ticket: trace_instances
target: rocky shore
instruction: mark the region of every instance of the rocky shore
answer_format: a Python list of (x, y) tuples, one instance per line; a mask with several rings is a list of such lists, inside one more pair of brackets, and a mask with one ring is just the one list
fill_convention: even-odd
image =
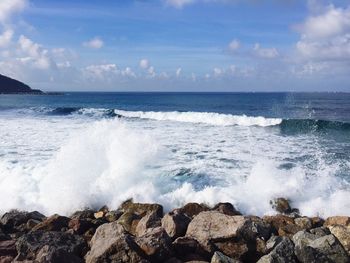
[(304, 217), (299, 214), (297, 209), (291, 209), (287, 200), (279, 198), (270, 203), (279, 214), (262, 217), (243, 215), (229, 203), (220, 203), (213, 207), (195, 203), (191, 203), (164, 214), (162, 206), (158, 204), (143, 204), (126, 201), (116, 211), (103, 207), (97, 211), (88, 209), (76, 212), (69, 217), (54, 215), (47, 217), (38, 212), (11, 211), (2, 215), (0, 222), (0, 262), (86, 262), (90, 263), (105, 262), (166, 262), (170, 263), (191, 262), (210, 262), (214, 263), (239, 262), (257, 262), (261, 263), (274, 262), (350, 262), (350, 217), (337, 216), (324, 219), (317, 217)]

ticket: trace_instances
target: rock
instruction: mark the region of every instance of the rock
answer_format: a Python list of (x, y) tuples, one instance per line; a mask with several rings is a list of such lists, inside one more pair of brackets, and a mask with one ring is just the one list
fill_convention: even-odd
[(237, 215), (241, 215), (241, 213), (235, 209), (235, 207), (230, 203), (218, 203), (218, 204), (214, 206), (211, 210), (213, 211), (217, 211), (227, 215), (232, 215), (230, 216)]
[(104, 216), (104, 212), (102, 211), (97, 211), (99, 212), (94, 213), (94, 218), (99, 219), (99, 218), (103, 218)]
[(173, 253), (171, 245), (171, 240), (164, 229), (160, 227), (154, 228), (148, 228), (143, 236), (137, 237), (135, 241), (141, 249), (149, 258), (151, 262), (163, 262), (167, 259), (171, 257)]
[(333, 226), (330, 226), (329, 229), (332, 234), (337, 238), (349, 255), (350, 255), (350, 226), (347, 227), (342, 225), (337, 225)]
[(295, 223), (294, 219), (288, 216), (279, 214), (278, 215), (270, 216), (264, 216), (263, 219), (266, 222), (272, 225), (274, 232), (281, 236), (286, 236), (291, 237), (296, 233), (299, 231), (303, 230), (303, 228), (295, 224)]
[(317, 228), (311, 229), (309, 232), (317, 237), (320, 237), (325, 236), (331, 234), (330, 230), (326, 227), (319, 227)]
[(28, 212), (13, 210), (7, 213), (6, 213), (1, 217), (0, 222), (3, 226), (2, 225), (3, 230), (10, 233), (14, 231), (20, 226), (27, 223), (27, 221), (31, 219), (41, 221), (45, 219), (45, 216), (40, 213), (36, 211), (30, 212)]
[(195, 260), (200, 260), (202, 261), (209, 260), (211, 255), (202, 247), (198, 241), (193, 238), (189, 237), (178, 237), (173, 243), (173, 248), (175, 252), (176, 256), (184, 261)]
[(136, 231), (136, 228), (138, 224), (141, 219), (141, 216), (138, 215), (131, 212), (126, 212), (115, 222), (117, 222), (124, 227), (125, 230), (134, 235), (135, 235)]
[(293, 241), (295, 245), (295, 253), (297, 257), (300, 262), (304, 263), (330, 262), (345, 263), (349, 262), (349, 258), (346, 252), (338, 240), (332, 234), (319, 237), (319, 236), (309, 233), (304, 230), (299, 232), (293, 236)]
[(229, 241), (231, 240), (228, 240), (219, 242), (221, 241), (214, 242), (215, 248), (215, 249), (219, 250), (228, 256), (234, 259), (240, 259), (244, 261), (245, 262), (254, 262), (257, 260), (254, 260), (255, 256), (256, 255), (251, 255), (248, 253), (249, 251), (248, 243), (243, 240), (238, 240), (240, 241), (235, 240)]
[(92, 219), (96, 218), (94, 216), (95, 211), (94, 210), (86, 209), (87, 210), (77, 211), (70, 216), (71, 219)]
[(233, 259), (228, 257), (222, 253), (218, 251), (216, 251), (213, 256), (211, 260), (211, 263), (239, 263), (240, 261)]
[(208, 211), (211, 210), (207, 206), (203, 204), (193, 203), (189, 203), (179, 209), (179, 211), (185, 214), (191, 218), (192, 218), (200, 213), (204, 211)]
[(156, 213), (158, 217), (162, 217), (163, 215), (163, 208), (161, 205), (157, 204), (149, 204), (133, 203), (133, 201), (132, 200), (128, 200), (121, 204), (121, 205), (119, 209), (117, 209), (124, 213), (126, 212), (130, 213), (135, 214), (142, 217), (147, 214), (147, 213), (152, 211), (156, 212)]
[(288, 238), (287, 237), (283, 237), (280, 239), (275, 239), (279, 241), (275, 243), (273, 250), (269, 253), (269, 254), (262, 257), (258, 260), (258, 263), (292, 263), (297, 262), (296, 258), (294, 254), (294, 245), (292, 241)]
[(9, 256), (0, 256), (0, 262), (3, 263), (12, 263), (14, 259), (13, 257)]
[(0, 241), (0, 257), (15, 257), (17, 255), (16, 244), (15, 246), (16, 242), (15, 240), (7, 240), (3, 241)]
[(123, 212), (116, 210), (112, 211), (110, 211), (106, 213), (105, 217), (108, 222), (113, 222), (118, 220), (123, 213)]
[(292, 210), (287, 199), (283, 198), (277, 198), (271, 201), (270, 202), (270, 203), (273, 209), (280, 213), (287, 213), (285, 214), (292, 212)]
[(11, 237), (3, 232), (1, 228), (0, 229), (0, 241), (8, 240), (12, 238)]
[(85, 219), (80, 219), (74, 218), (76, 219), (71, 219), (68, 224), (68, 227), (74, 231), (74, 233), (76, 233), (80, 235), (84, 234), (87, 231), (91, 228), (94, 228), (95, 225), (93, 224), (91, 220)]
[(41, 221), (32, 219), (29, 219), (26, 224), (26, 229), (30, 230), (40, 223), (41, 223)]
[(151, 211), (143, 217), (142, 218), (137, 224), (135, 232), (136, 236), (140, 236), (144, 235), (149, 228), (153, 228), (161, 226), (161, 219), (157, 216), (156, 212), (152, 211)]
[(255, 240), (256, 238), (260, 238), (264, 240), (268, 240), (270, 238), (272, 231), (272, 227), (271, 225), (260, 218), (255, 216), (245, 216), (246, 223), (244, 225), (241, 229), (240, 232), (241, 236), (246, 240)]
[(32, 228), (32, 231), (37, 231), (41, 230), (46, 231), (60, 231), (64, 228), (67, 228), (70, 220), (68, 217), (66, 217), (55, 214), (55, 215), (52, 216), (48, 218), (42, 222), (36, 225), (36, 226)]
[(91, 240), (91, 250), (87, 254), (85, 258), (87, 263), (115, 262), (129, 262), (133, 263), (140, 262), (148, 262), (144, 259), (145, 255), (135, 242), (132, 236), (127, 233), (122, 225), (120, 225), (116, 220), (115, 222), (104, 224), (97, 228), (96, 232)]
[(302, 229), (307, 230), (311, 229), (313, 226), (312, 220), (310, 218), (306, 217), (299, 217), (301, 218), (296, 218), (294, 221), (296, 225)]
[(315, 228), (323, 226), (324, 222), (325, 222), (322, 218), (318, 217), (312, 217), (310, 218), (312, 223), (312, 228)]
[(18, 254), (15, 260), (18, 261), (29, 261), (31, 260), (37, 262), (83, 262), (83, 259), (82, 259), (87, 248), (85, 242), (80, 236), (68, 234), (63, 232), (56, 232), (52, 231), (46, 232), (40, 231), (36, 231), (24, 235), (17, 240), (16, 245), (17, 250)]
[(162, 226), (170, 237), (174, 240), (177, 238), (186, 234), (187, 227), (191, 220), (187, 215), (178, 210), (175, 210), (171, 212), (166, 214), (165, 214), (161, 221)]
[(325, 226), (337, 225), (350, 226), (350, 217), (344, 216), (334, 216), (332, 217), (328, 217), (325, 222), (324, 225)]

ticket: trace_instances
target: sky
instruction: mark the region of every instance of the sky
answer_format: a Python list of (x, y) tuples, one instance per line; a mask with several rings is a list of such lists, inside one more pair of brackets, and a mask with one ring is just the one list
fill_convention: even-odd
[(0, 0), (0, 73), (20, 80), (35, 88), (50, 91), (211, 91), (350, 91), (350, 0), (179, 0)]

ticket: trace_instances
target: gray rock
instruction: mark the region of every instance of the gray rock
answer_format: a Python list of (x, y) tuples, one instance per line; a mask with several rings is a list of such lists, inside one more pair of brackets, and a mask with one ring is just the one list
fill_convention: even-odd
[(211, 260), (211, 263), (239, 263), (240, 261), (233, 259), (229, 257), (228, 257), (222, 253), (217, 251), (216, 251), (213, 256)]
[(172, 212), (165, 214), (161, 221), (161, 225), (172, 239), (174, 240), (177, 238), (186, 234), (187, 227), (191, 220), (187, 215), (178, 210), (177, 210), (172, 211)]
[(144, 235), (149, 228), (153, 228), (161, 226), (161, 218), (158, 217), (156, 212), (155, 211), (151, 211), (148, 213), (143, 217), (141, 219), (137, 224), (135, 232), (136, 236), (140, 236)]
[(128, 262), (134, 263), (139, 262), (148, 262), (142, 258), (145, 256), (136, 244), (132, 236), (127, 233), (122, 225), (115, 221), (115, 222), (104, 224), (97, 228), (96, 232), (92, 238), (90, 243), (91, 249), (87, 254), (85, 259), (87, 263)]
[(27, 223), (27, 221), (31, 219), (41, 221), (45, 220), (45, 216), (38, 212), (37, 211), (29, 212), (13, 210), (7, 213), (6, 213), (1, 217), (0, 222), (3, 226), (2, 227), (5, 232), (9, 232), (18, 231), (15, 229), (22, 225)]
[(332, 234), (328, 235), (320, 236), (309, 233), (305, 231), (301, 231), (293, 236), (293, 241), (295, 244), (295, 253), (299, 261), (307, 263), (328, 262), (346, 263), (349, 262), (349, 258), (346, 252), (340, 242)]
[(83, 239), (79, 236), (73, 235), (67, 233), (61, 232), (50, 232), (36, 231), (24, 235), (17, 240), (16, 245), (17, 250), (18, 254), (15, 260), (20, 262), (21, 261), (25, 261), (32, 260), (36, 262), (83, 262), (83, 258), (84, 254), (87, 249), (87, 245)]
[(330, 231), (340, 242), (349, 255), (350, 255), (350, 229), (349, 225), (348, 227), (341, 225), (334, 225), (336, 226), (331, 226), (329, 227)]
[(213, 211), (217, 211), (227, 215), (232, 215), (230, 216), (237, 215), (241, 215), (241, 213), (235, 209), (235, 207), (230, 203), (217, 203), (212, 209)]
[(41, 230), (46, 231), (60, 231), (64, 228), (68, 228), (68, 224), (70, 220), (70, 218), (63, 216), (61, 216), (56, 214), (48, 218), (42, 222), (33, 227), (32, 231), (37, 231)]
[(240, 231), (243, 227), (247, 220), (242, 216), (229, 216), (216, 211), (209, 211), (205, 212), (202, 212), (195, 216), (189, 225), (185, 236), (194, 237), (207, 251), (211, 251), (212, 249), (209, 243), (214, 240), (223, 240), (233, 238), (238, 236)]
[(281, 237), (281, 239), (277, 238), (272, 241), (274, 243), (274, 247), (272, 251), (267, 255), (264, 256), (259, 259), (258, 263), (295, 263), (297, 262), (296, 258), (294, 254), (294, 245), (292, 241), (287, 237)]
[(135, 241), (142, 251), (147, 255), (151, 262), (164, 262), (165, 260), (170, 258), (173, 254), (171, 240), (164, 229), (160, 227), (154, 228), (148, 228), (142, 237), (136, 237)]

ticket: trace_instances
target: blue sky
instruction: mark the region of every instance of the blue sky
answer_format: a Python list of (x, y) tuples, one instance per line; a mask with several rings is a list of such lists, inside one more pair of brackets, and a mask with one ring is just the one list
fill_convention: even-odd
[(339, 1), (253, 0), (249, 1), (237, 0), (98, 0), (0, 0), (0, 72), (26, 82), (33, 87), (45, 90), (138, 91), (333, 91), (350, 91), (350, 1)]

